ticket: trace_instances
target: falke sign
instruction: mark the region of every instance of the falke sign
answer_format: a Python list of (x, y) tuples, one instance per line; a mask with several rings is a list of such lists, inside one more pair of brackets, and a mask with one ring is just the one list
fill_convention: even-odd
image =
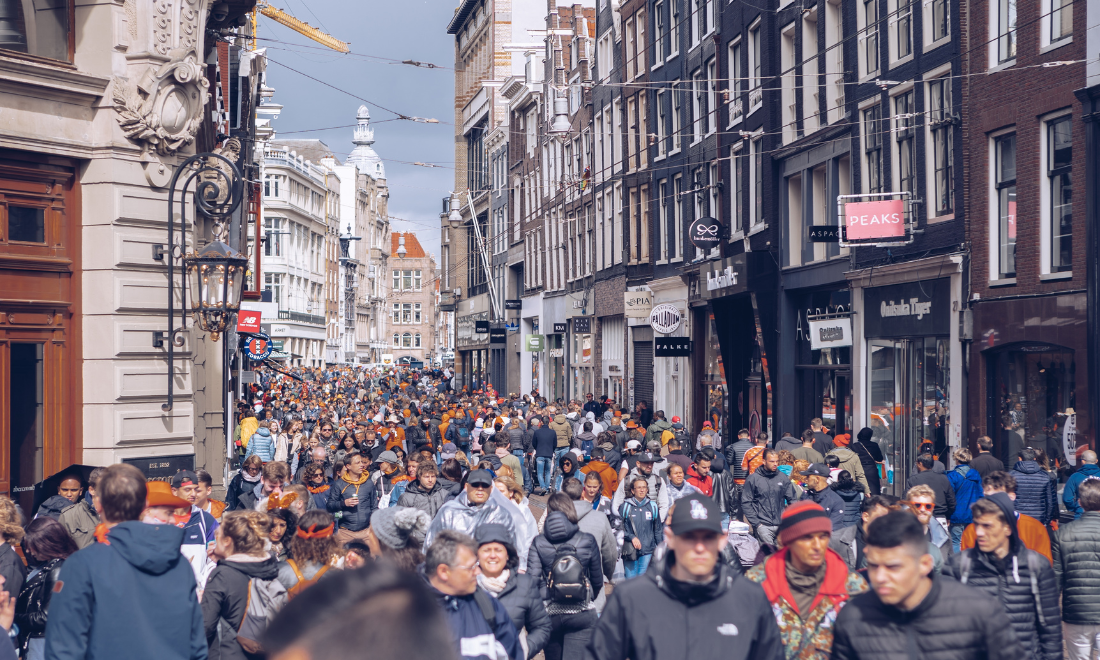
[(261, 326), (261, 311), (240, 310), (238, 314), (237, 331), (244, 333), (256, 333), (260, 332)]
[(933, 335), (946, 336), (950, 334), (950, 278), (937, 279), (864, 289), (864, 335), (869, 338), (893, 338), (916, 337)]
[(905, 200), (897, 200), (845, 203), (843, 207), (844, 225), (844, 237), (846, 241), (872, 241), (905, 239)]
[(722, 238), (724, 234), (722, 224), (717, 220), (710, 217), (705, 217), (694, 220), (689, 227), (689, 239), (693, 246), (704, 251), (708, 251), (713, 248), (719, 246)]
[(704, 299), (713, 299), (745, 292), (748, 288), (746, 265), (746, 258), (744, 254), (731, 257), (702, 265), (699, 280), (700, 297)]

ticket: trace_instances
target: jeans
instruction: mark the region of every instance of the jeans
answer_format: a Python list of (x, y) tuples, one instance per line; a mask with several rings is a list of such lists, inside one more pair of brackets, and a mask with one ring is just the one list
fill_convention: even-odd
[(756, 534), (761, 543), (772, 546), (777, 546), (776, 537), (778, 529), (778, 526), (763, 525), (758, 525), (756, 529)]
[(560, 463), (561, 458), (571, 449), (567, 446), (555, 449), (553, 460), (553, 466), (556, 468)]
[(953, 551), (956, 554), (960, 552), (962, 536), (967, 525), (965, 524), (958, 524), (952, 523), (950, 526), (950, 535)]
[(728, 532), (731, 520), (731, 516), (727, 512), (722, 514), (721, 526), (723, 533)]
[(624, 576), (628, 579), (642, 575), (646, 572), (653, 554), (646, 554), (644, 555), (639, 555), (636, 560), (624, 560)]
[(522, 484), (525, 492), (528, 493), (532, 490), (531, 475), (527, 467), (526, 458), (522, 449), (518, 450), (513, 450), (512, 453), (519, 461), (522, 468)]
[(583, 656), (597, 621), (597, 612), (593, 609), (574, 614), (557, 614), (550, 617), (552, 628), (551, 634), (544, 651), (544, 660), (562, 660), (566, 658), (574, 660)]
[(537, 475), (540, 487), (544, 490), (548, 490), (549, 488), (552, 471), (553, 459), (550, 457), (536, 457), (536, 465)]
[(1086, 625), (1063, 623), (1066, 652), (1066, 660), (1097, 660), (1100, 656), (1100, 625)]

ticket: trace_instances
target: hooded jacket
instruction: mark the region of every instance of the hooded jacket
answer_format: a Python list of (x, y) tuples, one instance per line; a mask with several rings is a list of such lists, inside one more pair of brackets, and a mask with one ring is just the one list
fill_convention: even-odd
[(58, 494), (54, 495), (43, 501), (36, 513), (34, 517), (47, 516), (57, 520), (64, 509), (72, 505), (72, 501)]
[(454, 530), (472, 536), (477, 527), (484, 524), (496, 523), (504, 526), (514, 537), (518, 538), (516, 522), (508, 508), (509, 501), (494, 487), (487, 502), (477, 507), (470, 505), (467, 493), (463, 492), (455, 498), (444, 503), (430, 523), (423, 547), (429, 548), (434, 539), (435, 535), (444, 530)]
[[(1012, 500), (1005, 493), (994, 493), (987, 498), (999, 506), (1011, 531), (1008, 554), (1002, 559), (973, 547), (953, 556), (944, 567), (944, 574), (957, 579), (998, 599), (1004, 607), (1016, 636), (1028, 657), (1037, 660), (1060, 660), (1062, 656), (1062, 631), (1057, 580), (1053, 568), (1045, 558), (1024, 546), (1017, 533), (1017, 522)], [(1037, 575), (1032, 572), (1033, 567), (1038, 569)]]
[(1046, 525), (1058, 516), (1056, 482), (1042, 468), (1036, 461), (1018, 461), (1010, 472), (1017, 482), (1017, 508), (1020, 513), (1030, 515)]
[(608, 516), (603, 512), (593, 508), (589, 502), (582, 500), (576, 500), (574, 504), (578, 520), (578, 526), (581, 531), (591, 534), (599, 544), (604, 576), (608, 577), (614, 574), (618, 553), (617, 541)]
[(78, 548), (84, 548), (95, 542), (94, 535), (95, 528), (100, 522), (99, 516), (89, 502), (83, 498), (75, 504), (71, 504), (62, 511), (58, 520), (66, 529), (76, 543)]
[(601, 460), (593, 460), (580, 469), (581, 473), (586, 474), (594, 472), (600, 477), (602, 485), (602, 495), (608, 497), (612, 497), (618, 485), (618, 473), (613, 469), (609, 463)]
[[(230, 558), (221, 560), (210, 574), (203, 592), (201, 604), (207, 643), (212, 648), (218, 646), (217, 656), (219, 660), (245, 660), (256, 657), (246, 653), (237, 641), (236, 632), (240, 628), (247, 610), (250, 593), (250, 580), (275, 580), (278, 576), (277, 560), (270, 556), (261, 561), (234, 561)], [(224, 621), (227, 625), (222, 627), (219, 635), (219, 621)]]
[(852, 598), (836, 619), (831, 660), (858, 660), (903, 658), (910, 660), (1029, 660), (1017, 640), (1002, 607), (993, 597), (953, 580), (933, 575), (931, 590), (919, 605), (908, 611), (883, 603), (873, 590)]
[(788, 657), (800, 660), (829, 660), (833, 642), (833, 621), (851, 597), (868, 591), (868, 583), (857, 573), (850, 571), (841, 556), (829, 549), (825, 555), (825, 574), (808, 612), (800, 612), (791, 591), (786, 573), (789, 549), (784, 548), (747, 572), (746, 577), (753, 582), (761, 584), (772, 607)]
[[(360, 481), (354, 483), (348, 482), (348, 476), (345, 472), (334, 480), (328, 492), (327, 508), (328, 512), (343, 514), (339, 520), (339, 528), (354, 532), (359, 532), (369, 527), (371, 515), (377, 509), (375, 485), (366, 472), (361, 473)], [(353, 497), (359, 498), (356, 507), (347, 507), (344, 501)]]
[[(571, 452), (567, 452), (559, 458), (553, 474), (551, 487), (555, 491), (561, 491), (563, 480), (571, 477), (581, 479), (578, 467), (579, 460), (576, 455)], [(566, 473), (564, 465), (567, 460), (572, 464), (572, 470)]]
[(452, 496), (448, 490), (437, 479), (431, 490), (425, 490), (422, 484), (417, 480), (409, 482), (397, 502), (397, 506), (415, 508), (426, 512), (430, 518), (434, 517), (439, 510)]
[(839, 469), (846, 470), (851, 474), (853, 479), (862, 485), (865, 489), (869, 489), (869, 485), (859, 455), (847, 447), (841, 446), (836, 446), (825, 455), (835, 455), (840, 461)]
[(264, 428), (259, 428), (252, 436), (248, 443), (248, 446), (245, 458), (255, 455), (259, 456), (264, 463), (274, 460), (275, 446), (274, 439), (268, 429)]
[[(862, 524), (861, 513), (861, 503), (865, 496), (865, 491), (862, 485), (857, 482), (831, 483), (830, 487), (844, 503), (844, 514), (841, 528)], [(834, 522), (834, 530), (839, 529)]]
[(557, 414), (547, 427), (556, 433), (557, 439), (556, 447), (559, 449), (570, 447), (573, 435), (572, 427), (564, 414)]
[(950, 524), (968, 524), (972, 522), (972, 515), (969, 507), (979, 499), (983, 498), (983, 490), (981, 477), (978, 471), (965, 464), (957, 466), (946, 475), (954, 491), (955, 497), (955, 509), (950, 518)]
[(1060, 527), (1057, 541), (1053, 546), (1053, 565), (1062, 595), (1062, 618), (1065, 623), (1080, 625), (1100, 625), (1100, 590), (1096, 587), (1100, 579), (1100, 512), (1085, 512), (1079, 519)]
[(672, 424), (663, 419), (659, 419), (650, 424), (645, 433), (645, 438), (643, 443), (643, 447), (648, 447), (649, 443), (654, 440), (661, 441), (664, 431), (672, 429)]
[(70, 556), (63, 565), (60, 575), (61, 590), (55, 587), (46, 628), (46, 657), (52, 660), (104, 660), (122, 658), (157, 658), (161, 660), (205, 660), (208, 656), (203, 618), (196, 592), (196, 581), (190, 565), (179, 553), (184, 531), (172, 525), (152, 525), (131, 521), (118, 524), (106, 533), (106, 543), (97, 543)]
[(716, 578), (705, 584), (691, 584), (673, 580), (670, 570), (675, 554), (668, 552), (655, 557), (645, 575), (616, 585), (593, 632), (584, 656), (584, 660), (718, 660), (784, 660), (784, 649), (779, 630), (764, 591), (720, 562), (716, 566)]
[(1062, 498), (1067, 510), (1073, 512), (1076, 518), (1080, 518), (1084, 512), (1078, 500), (1078, 490), (1081, 483), (1090, 478), (1096, 479), (1100, 479), (1100, 465), (1096, 464), (1083, 464), (1074, 474), (1069, 477), (1065, 485)]
[(769, 471), (765, 465), (761, 465), (755, 472), (746, 479), (742, 493), (742, 508), (747, 521), (755, 528), (760, 525), (771, 526), (779, 526), (782, 512), (787, 504), (797, 501), (794, 487), (788, 476), (779, 471)]
[(558, 547), (564, 544), (572, 545), (576, 551), (576, 556), (583, 567), (590, 586), (590, 599), (594, 599), (603, 589), (604, 577), (600, 548), (596, 538), (587, 532), (583, 532), (577, 524), (573, 523), (560, 511), (552, 511), (547, 515), (542, 533), (533, 539), (528, 554), (527, 574), (540, 577), (540, 586), (544, 600), (549, 600), (547, 585)]
[(663, 519), (659, 516), (656, 504), (647, 496), (640, 501), (633, 497), (626, 499), (620, 507), (619, 514), (623, 521), (624, 543), (632, 543), (633, 539), (637, 538), (641, 547), (637, 549), (637, 556), (651, 555), (663, 539)]

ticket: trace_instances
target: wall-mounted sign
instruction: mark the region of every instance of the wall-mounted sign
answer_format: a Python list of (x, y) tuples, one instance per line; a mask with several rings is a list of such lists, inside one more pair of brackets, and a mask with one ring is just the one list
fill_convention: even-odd
[(834, 242), (839, 242), (840, 236), (840, 230), (838, 226), (830, 225), (812, 225), (807, 228), (807, 237), (810, 242), (823, 242), (827, 243)]
[(808, 321), (811, 349), (816, 350), (824, 348), (843, 347), (852, 345), (851, 317), (823, 320), (812, 320)]
[(741, 293), (748, 290), (748, 281), (745, 254), (735, 256), (702, 264), (700, 272), (700, 296), (704, 299), (712, 299)]
[(244, 347), (245, 356), (249, 359), (255, 361), (262, 361), (270, 357), (274, 347), (270, 339), (266, 334), (258, 333), (249, 338)]
[(517, 332), (519, 328), (518, 323), (510, 322), (505, 325), (505, 329), (509, 332)]
[(238, 319), (236, 328), (237, 332), (246, 333), (256, 333), (260, 332), (261, 316), (261, 311), (243, 310), (238, 311)]
[(589, 334), (591, 331), (590, 317), (575, 317), (573, 320), (573, 329), (575, 334)]
[(653, 307), (649, 316), (649, 323), (653, 330), (665, 334), (669, 334), (675, 331), (679, 327), (682, 320), (681, 314), (678, 308), (674, 305), (665, 303)]
[(491, 344), (498, 343), (506, 343), (507, 330), (504, 328), (493, 328), (489, 330), (489, 340)]
[(946, 336), (950, 334), (950, 278), (931, 280), (864, 289), (864, 336), (871, 338), (894, 338), (917, 337), (933, 335)]
[(723, 237), (724, 233), (722, 224), (716, 219), (711, 217), (703, 217), (695, 220), (689, 226), (689, 241), (697, 248), (701, 250), (708, 251), (713, 248), (719, 246)]
[(489, 320), (476, 320), (475, 323), (475, 333), (483, 334), (489, 332)]
[(549, 357), (554, 358), (564, 358), (564, 348), (552, 348), (548, 350)]
[(566, 328), (567, 324), (565, 323), (552, 323), (552, 334), (566, 334)]
[(122, 462), (139, 468), (147, 479), (158, 480), (164, 480), (170, 478), (182, 470), (194, 470), (194, 454), (154, 457), (132, 458), (123, 459)]
[(889, 200), (864, 202), (847, 202), (842, 204), (845, 241), (897, 241), (905, 238), (906, 215), (905, 210), (906, 204), (904, 199), (893, 199)]
[(381, 363), (386, 366), (394, 364), (394, 358), (393, 354), (384, 354), (386, 353), (380, 355)]
[(690, 357), (692, 354), (692, 342), (689, 338), (675, 337), (654, 337), (654, 353), (655, 357)]
[(530, 334), (525, 336), (524, 348), (525, 352), (541, 352), (544, 350), (545, 342), (545, 337), (540, 334)]
[(652, 308), (652, 294), (648, 291), (628, 291), (624, 293), (624, 316), (627, 318), (648, 318)]
[(504, 300), (504, 309), (509, 310), (520, 310), (522, 307), (522, 300), (518, 299), (514, 300)]

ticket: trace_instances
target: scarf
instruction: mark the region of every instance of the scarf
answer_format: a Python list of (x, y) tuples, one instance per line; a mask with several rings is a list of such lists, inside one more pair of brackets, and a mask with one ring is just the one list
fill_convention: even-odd
[(348, 485), (357, 486), (364, 484), (369, 479), (369, 475), (367, 471), (363, 471), (358, 479), (353, 479), (348, 471), (345, 469), (341, 475), (341, 477)]
[(490, 578), (483, 573), (479, 573), (476, 578), (478, 585), (495, 596), (499, 595), (505, 587), (510, 577), (510, 571), (506, 569), (496, 578)]
[(262, 476), (262, 472), (255, 475), (256, 476), (251, 475), (246, 471), (242, 469), (240, 472), (242, 479), (247, 482), (254, 483), (258, 483)]
[(312, 494), (318, 494), (326, 492), (330, 489), (330, 485), (326, 484), (326, 485), (315, 487), (310, 486), (306, 486), (307, 490)]

